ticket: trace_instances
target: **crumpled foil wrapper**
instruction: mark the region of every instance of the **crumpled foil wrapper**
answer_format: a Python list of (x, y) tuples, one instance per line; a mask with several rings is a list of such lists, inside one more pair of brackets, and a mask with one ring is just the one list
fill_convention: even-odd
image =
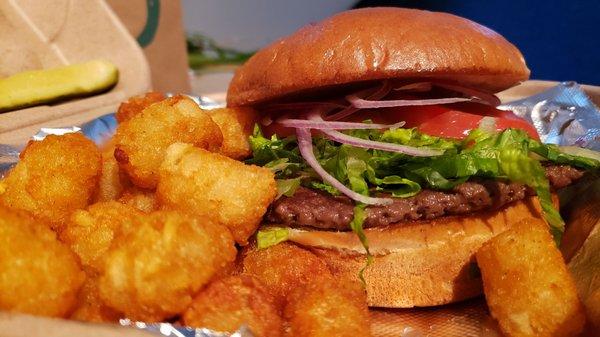
[(499, 109), (512, 111), (519, 116), (529, 121), (536, 129), (542, 142), (564, 146), (573, 145), (590, 149), (600, 152), (600, 111), (576, 82), (563, 82), (555, 87), (535, 95), (501, 105)]
[[(500, 109), (513, 111), (519, 116), (524, 118), (534, 125), (538, 132), (542, 141), (563, 146), (574, 145), (600, 151), (600, 111), (583, 91), (576, 82), (563, 82), (555, 87), (535, 95), (499, 106)], [(119, 324), (151, 332), (162, 336), (185, 337), (253, 337), (251, 332), (245, 325), (233, 334), (213, 331), (203, 328), (192, 328), (179, 326), (168, 323), (152, 323), (136, 322), (126, 319), (122, 319)], [(108, 114), (95, 119), (80, 126), (75, 126), (60, 128), (44, 128), (31, 138), (38, 141), (50, 134), (60, 135), (80, 131), (98, 145), (102, 144), (114, 134), (117, 124), (114, 114)], [(20, 149), (12, 146), (0, 144), (0, 177), (13, 165), (18, 161)], [(203, 109), (211, 109), (224, 106), (223, 102), (216, 102), (206, 98), (192, 97)], [(400, 334), (405, 337), (422, 336), (422, 331), (411, 327), (404, 327)]]

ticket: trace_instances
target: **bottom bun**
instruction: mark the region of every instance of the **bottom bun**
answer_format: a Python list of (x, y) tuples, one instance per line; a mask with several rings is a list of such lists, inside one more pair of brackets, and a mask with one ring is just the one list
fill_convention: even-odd
[[(364, 273), (369, 307), (403, 308), (441, 305), (459, 301), (477, 296), (482, 293), (482, 282), (473, 255), (483, 243), (525, 218), (542, 218), (538, 198), (530, 197), (495, 211), (460, 217), (447, 217), (426, 221), (365, 230), (374, 259), (372, 264), (367, 267)], [(358, 277), (360, 270), (365, 266), (366, 260), (364, 249), (355, 234), (351, 232), (332, 232), (292, 230), (290, 234), (290, 240), (308, 248), (326, 261), (335, 274), (345, 277)]]

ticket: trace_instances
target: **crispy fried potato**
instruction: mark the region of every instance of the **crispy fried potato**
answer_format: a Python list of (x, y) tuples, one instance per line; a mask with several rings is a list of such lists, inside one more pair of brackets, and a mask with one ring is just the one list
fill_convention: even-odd
[(119, 123), (122, 123), (130, 119), (134, 116), (139, 114), (147, 107), (153, 104), (161, 101), (167, 98), (163, 93), (157, 92), (148, 92), (148, 93), (141, 95), (134, 96), (130, 98), (125, 102), (121, 103), (115, 115), (116, 118)]
[(192, 304), (183, 314), (183, 323), (188, 326), (197, 327), (205, 327), (213, 330), (232, 333), (239, 329), (242, 325), (246, 325), (256, 337), (267, 336), (277, 337), (282, 335), (283, 322), (274, 298), (262, 284), (254, 277), (247, 275), (239, 275), (213, 281), (195, 297)]
[(492, 315), (497, 320), (503, 332), (508, 336), (574, 336), (582, 330), (585, 319), (582, 305), (578, 298), (574, 282), (568, 271), (563, 259), (547, 229), (547, 225), (542, 220), (530, 219), (521, 222), (483, 245), (475, 255), (481, 271), (486, 299)]
[(123, 315), (109, 307), (105, 305), (99, 296), (98, 285), (98, 281), (96, 277), (88, 277), (88, 278), (82, 287), (78, 295), (78, 303), (76, 308), (69, 318), (71, 319), (88, 322), (109, 323), (116, 323)]
[(59, 228), (66, 222), (73, 211), (87, 206), (97, 186), (101, 168), (101, 155), (95, 144), (79, 133), (75, 133), (60, 136), (49, 135), (43, 141), (31, 141), (21, 154), (21, 160), (0, 183), (0, 204), (12, 209), (25, 211), (54, 228)]
[(331, 279), (324, 281), (312, 281), (292, 291), (287, 299), (287, 304), (284, 310), (284, 317), (288, 323), (289, 328), (286, 332), (286, 336), (319, 337), (367, 336), (371, 335), (368, 309), (365, 289), (357, 282), (351, 282), (347, 280), (336, 280)]
[(159, 209), (158, 202), (154, 191), (140, 188), (133, 186), (133, 187), (126, 189), (123, 194), (119, 200), (120, 202), (133, 207), (143, 212), (148, 213)]
[(299, 287), (318, 277), (329, 278), (333, 277), (325, 262), (309, 251), (290, 243), (282, 243), (265, 249), (258, 249), (254, 247), (247, 248), (244, 252), (243, 265), (242, 269), (244, 273), (255, 276), (260, 281), (268, 288), (270, 293), (274, 294), (279, 299), (283, 299), (289, 294), (292, 289)]
[(115, 145), (114, 144), (109, 144), (103, 148), (101, 153), (102, 161), (101, 175), (100, 175), (98, 187), (94, 195), (93, 200), (95, 202), (101, 202), (119, 199), (123, 193), (124, 189), (131, 185), (125, 173), (121, 171), (117, 162), (114, 156)]
[(173, 209), (180, 209), (214, 219), (228, 227), (239, 244), (246, 244), (249, 237), (257, 228), (268, 206), (276, 196), (276, 185), (273, 173), (268, 169), (244, 164), (224, 156), (206, 151), (189, 145), (180, 143), (170, 146), (160, 169), (160, 180), (157, 190), (157, 195), (159, 202), (163, 207)]
[(239, 108), (225, 108), (209, 110), (210, 115), (213, 120), (219, 127), (223, 135), (223, 143), (219, 153), (228, 157), (239, 160), (246, 158), (252, 154), (249, 142), (249, 137), (252, 133), (254, 125), (258, 120), (258, 115), (255, 109), (238, 107)]
[(191, 304), (193, 295), (221, 268), (235, 260), (236, 252), (232, 236), (226, 228), (209, 220), (175, 212), (163, 211), (144, 215), (138, 218), (142, 223), (133, 231), (116, 239), (107, 254), (103, 272), (100, 277), (99, 284), (100, 298), (110, 307), (125, 314), (127, 318), (151, 322), (162, 321), (182, 312)]
[(44, 224), (40, 224), (25, 214), (18, 214), (0, 207), (0, 310), (12, 311), (40, 315), (58, 317), (64, 317), (69, 314), (76, 304), (77, 300), (77, 293), (85, 280), (85, 276), (78, 263), (75, 255), (65, 246), (56, 239), (56, 234)]
[(73, 213), (69, 222), (60, 235), (61, 241), (67, 244), (79, 257), (82, 264), (86, 270), (98, 273), (102, 271), (107, 252), (111, 246), (114, 239), (124, 233), (135, 229), (137, 225), (139, 217), (143, 215), (140, 211), (130, 206), (114, 201), (92, 204), (87, 210), (78, 210)]
[(164, 157), (167, 147), (172, 144), (178, 142), (190, 143), (197, 147), (206, 149), (210, 151), (218, 151), (222, 143), (222, 134), (219, 128), (212, 120), (208, 114), (199, 108), (197, 104), (189, 98), (184, 96), (176, 96), (151, 105), (138, 114), (118, 126), (115, 137), (116, 146), (114, 154), (120, 166), (128, 175), (134, 184), (143, 188), (155, 188), (158, 182), (158, 169)]

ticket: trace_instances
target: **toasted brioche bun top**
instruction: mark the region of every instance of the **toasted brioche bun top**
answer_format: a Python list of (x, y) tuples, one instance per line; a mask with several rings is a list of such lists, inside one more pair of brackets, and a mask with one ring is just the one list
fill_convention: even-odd
[(259, 51), (237, 70), (229, 87), (227, 98), (228, 106), (239, 106), (252, 105), (316, 89), (364, 81), (388, 79), (404, 79), (408, 80), (439, 79), (494, 92), (509, 88), (528, 78), (530, 72), (520, 51), (500, 35), (490, 29), (466, 19), (445, 13), (399, 8), (365, 8), (342, 12), (318, 23), (305, 26), (291, 35), (279, 40)]

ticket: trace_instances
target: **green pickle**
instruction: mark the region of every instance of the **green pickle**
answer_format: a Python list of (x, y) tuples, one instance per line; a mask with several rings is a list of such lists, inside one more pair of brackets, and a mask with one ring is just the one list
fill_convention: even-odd
[(88, 62), (48, 69), (22, 72), (5, 78), (0, 79), (0, 111), (6, 111), (60, 101), (68, 98), (86, 96), (105, 91), (113, 87), (118, 81), (118, 70), (113, 63), (103, 60), (94, 60)]

